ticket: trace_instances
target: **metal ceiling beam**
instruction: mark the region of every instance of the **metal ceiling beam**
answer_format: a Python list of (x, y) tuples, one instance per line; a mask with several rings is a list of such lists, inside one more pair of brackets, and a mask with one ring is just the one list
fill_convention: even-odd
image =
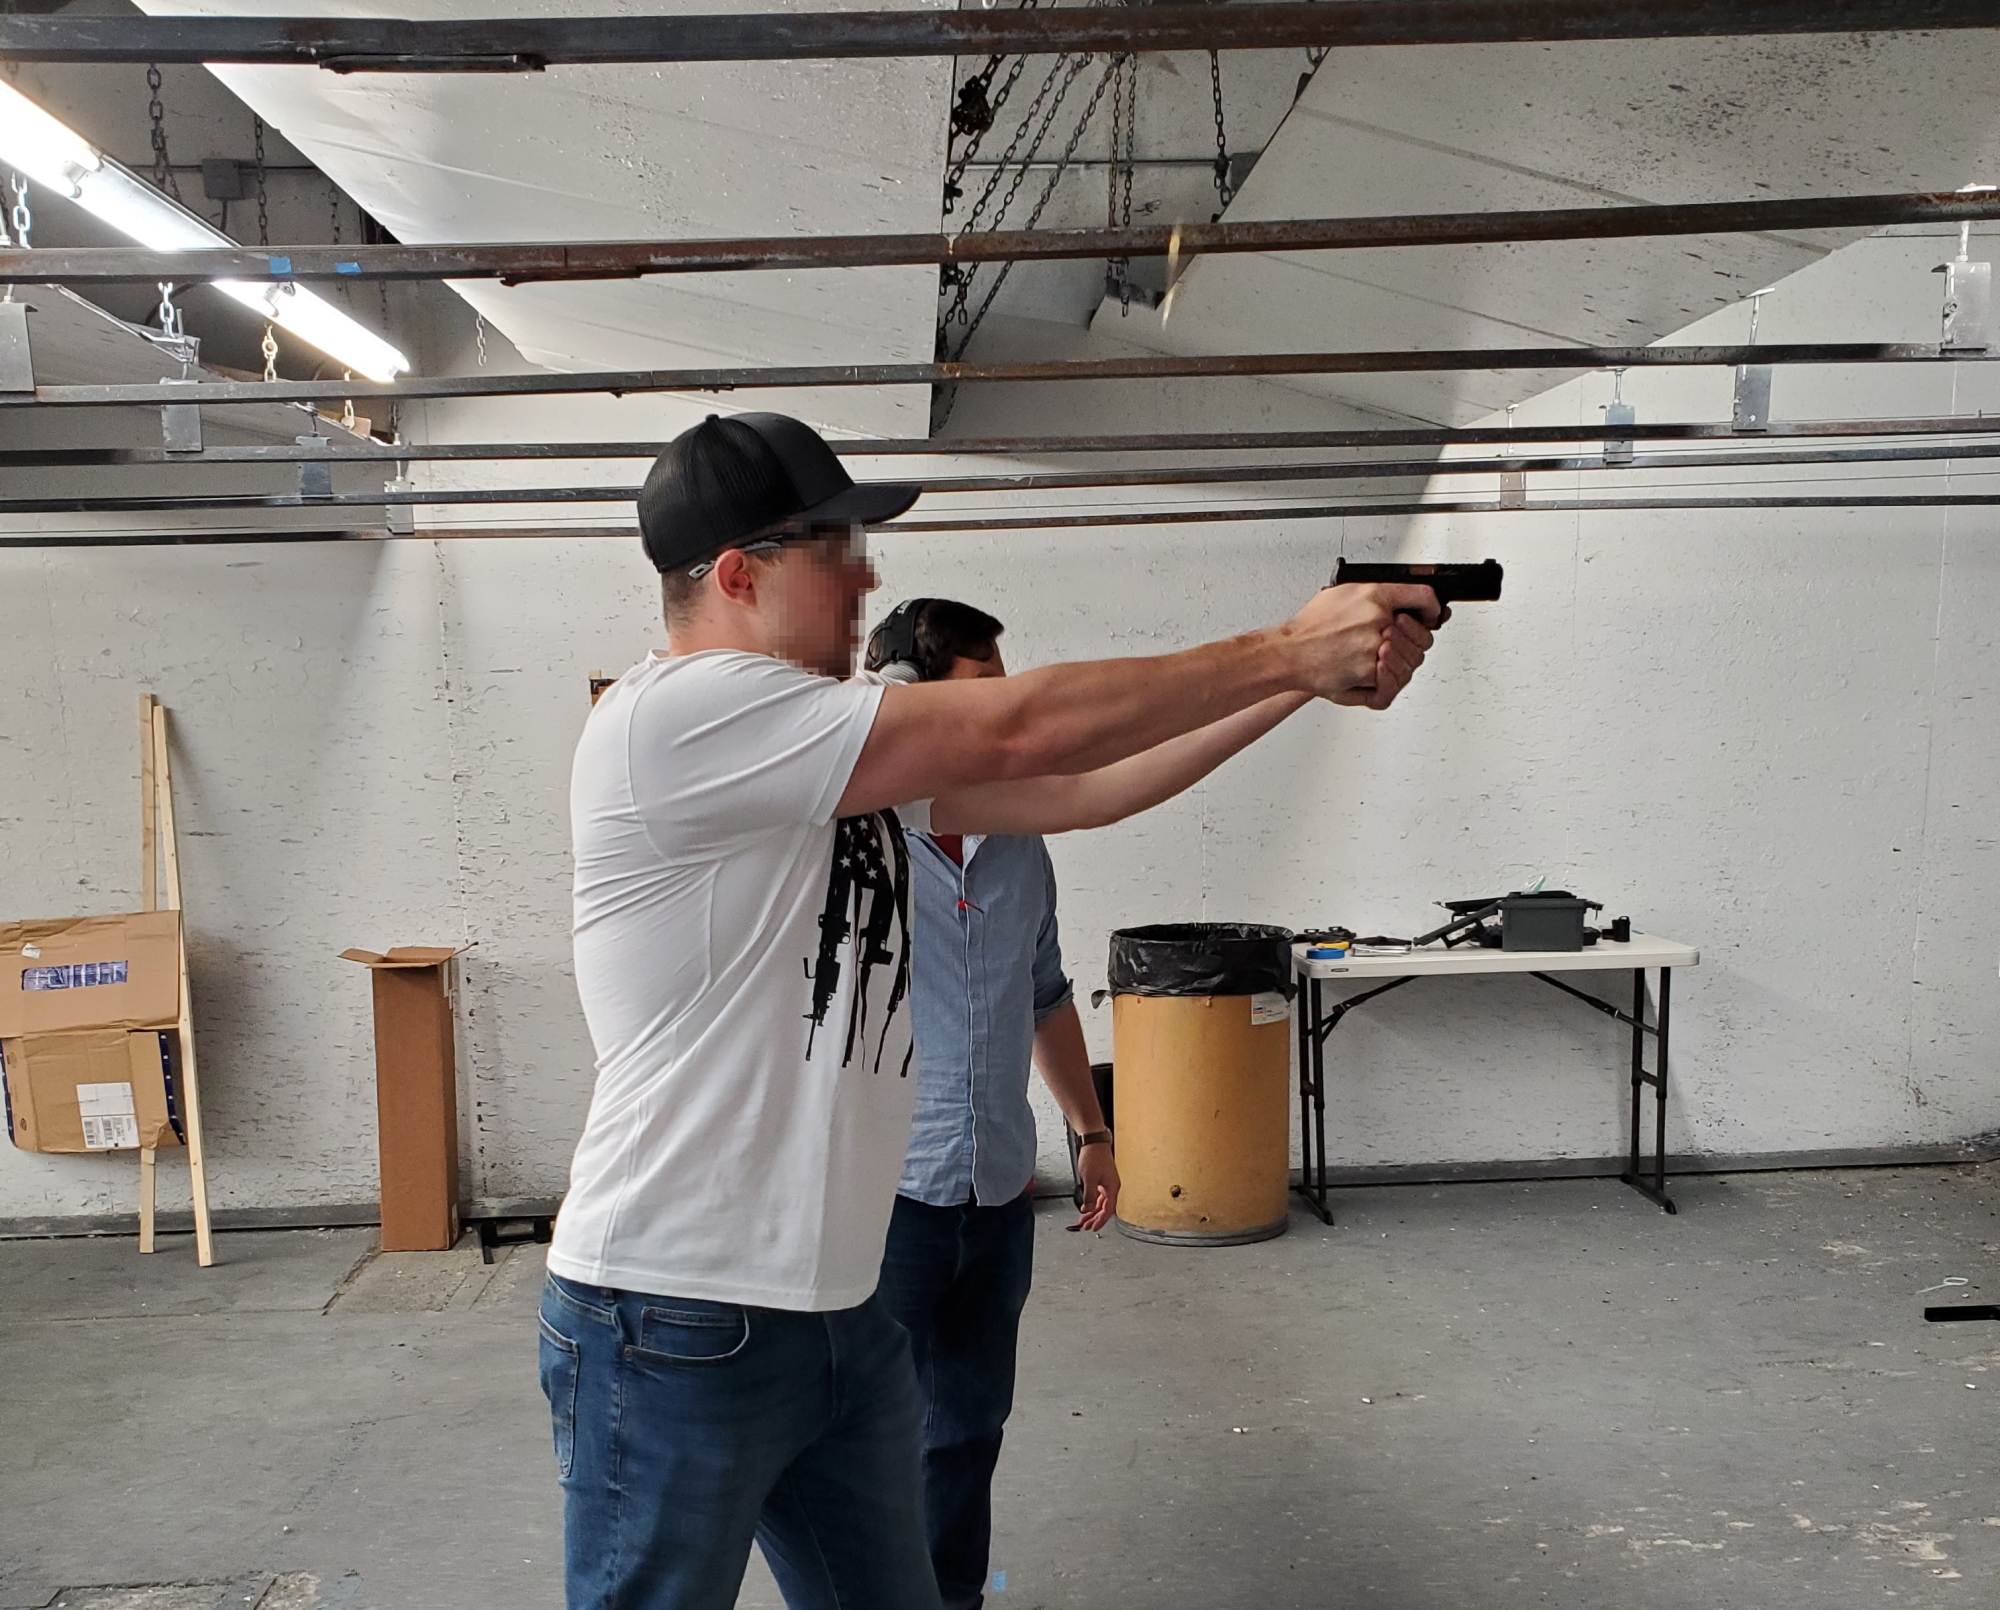
[(656, 16), (517, 17), (438, 21), (387, 18), (6, 16), (0, 19), (0, 59), (58, 62), (313, 65), (344, 72), (518, 72), (565, 64), (654, 63), (1118, 51), (1145, 51), (1532, 42), (1984, 28), (2000, 26), (1996, 0), (1437, 0), (1344, 0), (1337, 4), (1219, 5)]
[[(1690, 470), (1971, 461), (2000, 458), (2000, 442), (1906, 446), (1655, 455), (1626, 462), (1607, 462), (1603, 455), (1511, 456), (1494, 458), (1189, 467), (929, 478), (913, 482), (928, 495), (956, 495), (1338, 480), (1448, 479), (1511, 473), (1655, 473)], [(589, 486), (386, 489), (330, 493), (197, 493), (49, 495), (0, 498), (0, 516), (250, 509), (338, 508), (632, 502), (638, 497), (638, 486)], [(928, 529), (901, 519), (885, 529)]]
[(160, 384), (55, 384), (20, 393), (0, 393), (0, 408), (254, 404), (589, 394), (682, 393), (976, 383), (1025, 383), (1491, 371), (1556, 371), (1761, 365), (1982, 362), (2000, 358), (2000, 350), (1971, 352), (1916, 343), (1773, 343), (1757, 345), (1570, 347), (1126, 357), (1105, 359), (789, 366), (415, 377), (386, 383), (341, 379), (298, 381), (200, 381), (174, 384), (169, 396)]
[[(1917, 436), (1977, 436), (2000, 432), (2000, 416), (1933, 416), (1896, 419), (1774, 422), (1767, 430), (1743, 431), (1724, 423), (1644, 423), (1616, 425), (1385, 428), (1376, 430), (1133, 434), (928, 440), (890, 439), (830, 439), (829, 444), (840, 456), (1019, 456), (1395, 448), (1461, 445), (1537, 445), (1599, 440), (1708, 441)], [(354, 463), (565, 461), (655, 458), (664, 444), (658, 441), (594, 441), (511, 443), (388, 443), (375, 440), (322, 438), (327, 447), (286, 444), (215, 446), (187, 453), (158, 447), (104, 447), (0, 449), (0, 469), (110, 467), (152, 465), (244, 465), (305, 462)]]
[[(1134, 488), (1340, 480), (1438, 479), (1529, 472), (1664, 472), (1721, 468), (1949, 462), (2000, 458), (2000, 442), (1936, 441), (1904, 446), (1826, 447), (1727, 452), (1659, 453), (1612, 461), (1602, 453), (1472, 458), (1377, 459), (1195, 466), (1172, 464), (1149, 467), (934, 477), (894, 477), (899, 483), (919, 486), (927, 495), (1037, 492), (1093, 488)], [(226, 508), (249, 502), (249, 506), (447, 505), (459, 502), (623, 501), (637, 498), (637, 486), (599, 487), (386, 490), (334, 494), (277, 504), (257, 502), (264, 493), (177, 493), (17, 499), (0, 497), (0, 515), (57, 512)], [(267, 457), (249, 462), (339, 462), (340, 457), (293, 447), (285, 459)], [(345, 455), (348, 461), (381, 462), (380, 456)], [(863, 484), (892, 477), (863, 477)]]
[[(1825, 509), (1964, 508), (2000, 506), (2000, 494), (1931, 494), (1535, 499), (1520, 503), (1480, 500), (1429, 501), (1409, 500), (1302, 506), (1269, 505), (1179, 511), (1121, 511), (1055, 516), (1018, 516), (898, 523), (889, 530), (914, 534), (1293, 520), (1433, 515)], [(290, 533), (236, 531), (156, 533), (115, 532), (0, 534), (0, 549), (25, 548), (282, 545), (302, 542), (535, 538), (631, 540), (638, 535), (636, 526), (420, 528), (403, 535), (380, 529)]]
[(71, 285), (242, 280), (497, 280), (507, 283), (612, 279), (695, 272), (960, 265), (999, 262), (1286, 252), (1885, 227), (1929, 223), (1956, 224), (2000, 219), (2000, 191), (1757, 200), (1674, 205), (1639, 205), (1056, 230), (627, 242), (381, 246), (307, 245), (166, 252), (124, 247), (0, 249), (0, 280)]

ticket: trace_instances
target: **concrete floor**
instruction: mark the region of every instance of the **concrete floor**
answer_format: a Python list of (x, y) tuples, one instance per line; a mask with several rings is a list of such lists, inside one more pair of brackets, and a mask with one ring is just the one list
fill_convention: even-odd
[[(1342, 1192), (1330, 1230), (1295, 1212), (1290, 1235), (1262, 1246), (1200, 1252), (1065, 1234), (1056, 1203), (1041, 1212), (1038, 1289), (1025, 1330), (1020, 1398), (998, 1485), (995, 1610), (1202, 1610), (1357, 1604), (1411, 1610), (1613, 1605), (1629, 1610), (1879, 1603), (1977, 1606), (2000, 1577), (2000, 1324), (1925, 1325), (1925, 1303), (2000, 1300), (2000, 1168), (1690, 1178), (1670, 1219), (1610, 1181)], [(489, 1272), (472, 1252), (367, 1258), (368, 1231), (226, 1235), (218, 1268), (198, 1272), (184, 1241), (142, 1261), (127, 1240), (0, 1243), (0, 1608), (56, 1603), (71, 1610), (490, 1610), (559, 1605), (559, 1514), (545, 1413), (533, 1381), (540, 1249), (520, 1249)], [(759, 1565), (741, 1603), (778, 1603)], [(113, 1593), (93, 1584), (202, 1584)], [(1950, 1275), (1972, 1284), (1919, 1296)]]

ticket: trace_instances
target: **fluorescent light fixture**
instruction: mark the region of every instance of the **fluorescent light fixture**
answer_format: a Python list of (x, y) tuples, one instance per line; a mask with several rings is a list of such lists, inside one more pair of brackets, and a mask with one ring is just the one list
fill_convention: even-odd
[[(170, 252), (239, 245), (207, 222), (100, 151), (12, 87), (0, 82), (0, 157), (33, 180), (69, 198), (120, 233), (153, 250)], [(289, 282), (213, 281), (214, 288), (369, 380), (388, 381), (412, 367), (409, 359), (383, 339), (310, 290)]]

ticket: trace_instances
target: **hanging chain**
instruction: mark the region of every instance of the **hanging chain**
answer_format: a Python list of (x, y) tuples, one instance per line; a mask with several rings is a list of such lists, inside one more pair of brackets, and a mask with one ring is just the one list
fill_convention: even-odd
[[(977, 227), (988, 205), (1004, 180), (1024, 142), (1028, 141), (1028, 150), (1020, 159), (1024, 162), (1032, 157), (1047, 126), (1048, 119), (1043, 120), (1041, 127), (1030, 141), (1030, 134), (1042, 112), (1050, 92), (1061, 77), (1061, 88), (1057, 93), (1057, 105), (1079, 69), (1065, 57), (1058, 57), (1034, 95), (1025, 114), (1007, 147), (1002, 153), (969, 213), (965, 227), (968, 232)], [(1069, 69), (1067, 77), (1062, 77), (1066, 65)], [(1088, 57), (1079, 57), (1078, 62), (1088, 61)]]
[(161, 282), (158, 286), (160, 297), (158, 312), (163, 337), (173, 341), (182, 338), (181, 312), (171, 300), (175, 287), (172, 282)]
[(1218, 51), (1209, 51), (1209, 57), (1213, 102), (1213, 113), (1217, 153), (1214, 168), (1214, 183), (1220, 202), (1214, 221), (1218, 220), (1235, 194), (1229, 182), (1229, 157), (1226, 140), (1223, 97)]
[(278, 379), (277, 366), (279, 347), (273, 325), (267, 324), (262, 338), (261, 351), (264, 361), (263, 378), (265, 382), (274, 382)]
[(1112, 99), (1112, 122), (1110, 134), (1110, 161), (1107, 165), (1107, 227), (1117, 227), (1118, 173), (1118, 156), (1121, 148), (1124, 110), (1123, 81), (1124, 68), (1121, 62), (1114, 80)]
[[(357, 415), (352, 397), (345, 399), (341, 422), (344, 429), (351, 434), (358, 434)], [(352, 370), (346, 370), (342, 379), (352, 381)]]
[[(1121, 84), (1114, 86), (1114, 117), (1111, 147), (1111, 164), (1108, 195), (1108, 222), (1114, 227), (1131, 227), (1135, 139), (1138, 56), (1127, 56)], [(1110, 262), (1110, 276), (1119, 296), (1121, 317), (1129, 316), (1132, 290), (1129, 258), (1121, 257)]]
[(260, 247), (269, 247), (269, 222), (266, 178), (265, 125), (261, 117), (255, 117), (253, 121), (258, 240)]
[[(961, 183), (965, 172), (1026, 68), (1027, 56), (1018, 56), (996, 92), (992, 91), (992, 81), (1005, 56), (997, 54), (989, 58), (985, 66), (962, 86), (950, 117), (950, 137), (967, 136), (967, 143), (956, 159), (948, 163), (942, 210), (949, 215), (963, 194)], [(1035, 9), (1040, 0), (1020, 0), (1022, 10)]]
[[(1066, 73), (1061, 57), (1031, 104), (1028, 113), (968, 218), (964, 229), (968, 233), (978, 226), (989, 202), (1027, 134), (1027, 128), (1040, 112), (1040, 120), (986, 229), (997, 230), (1003, 222), (1028, 173), (1028, 163), (1038, 151), (1072, 84), (1092, 58), (1086, 53), (1069, 59)], [(966, 308), (976, 268), (962, 272), (956, 281), (952, 301), (940, 323), (967, 322)], [(1053, 85), (1056, 91), (1043, 110), (1044, 101)], [(1059, 85), (1056, 81), (1056, 73), (1063, 72)]]
[[(26, 180), (17, 172), (11, 176), (17, 199), (14, 211), (14, 219), (19, 235), (19, 246), (25, 250), (28, 246), (28, 228), (30, 219), (26, 203)], [(15, 296), (15, 286), (11, 281), (0, 287), (0, 303), (13, 303)], [(8, 241), (4, 227), (0, 227), (0, 245), (13, 244)]]
[[(1024, 227), (1030, 231), (1035, 228), (1058, 187), (1094, 117), (1095, 113), (1124, 57), (1114, 56), (1101, 75), (1089, 99)], [(1011, 260), (1001, 264), (976, 313), (970, 319), (953, 360), (962, 358), (970, 342), (994, 301), (1014, 265)], [(1086, 62), (1091, 58), (1083, 57), (1079, 61)]]
[(477, 347), (477, 362), (479, 367), (484, 368), (488, 363), (488, 354), (486, 332), (486, 322), (482, 313), (476, 313), (476, 322), (475, 327)]
[(330, 184), (331, 236), (332, 243), (337, 245), (342, 243), (342, 232), (340, 203), (341, 193), (337, 186)]
[(180, 200), (178, 185), (173, 174), (164, 127), (164, 107), (161, 97), (162, 76), (158, 64), (148, 64), (146, 81), (150, 94), (148, 111), (151, 127), (151, 144), (153, 155), (153, 181), (158, 189)]

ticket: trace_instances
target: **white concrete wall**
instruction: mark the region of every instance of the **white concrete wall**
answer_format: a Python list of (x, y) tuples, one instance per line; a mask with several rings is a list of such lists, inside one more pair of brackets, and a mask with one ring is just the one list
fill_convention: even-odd
[[(1080, 992), (1099, 984), (1109, 929), (1159, 919), (1246, 918), (1410, 933), (1433, 920), (1432, 900), (1510, 888), (1542, 873), (1705, 953), (1677, 987), (1676, 1146), (1738, 1154), (1944, 1142), (2000, 1128), (1994, 800), (2000, 793), (2000, 529), (1984, 509), (1427, 517), (882, 538), (883, 602), (916, 591), (964, 596), (1006, 619), (1011, 664), (1155, 651), (1267, 622), (1325, 578), (1334, 553), (1502, 558), (1507, 599), (1462, 611), (1410, 693), (1388, 715), (1315, 708), (1185, 798), (1121, 828), (1057, 843), (1068, 953)], [(371, 1056), (366, 978), (334, 954), (347, 945), (466, 942), (462, 1025), (468, 1190), (482, 1196), (555, 1193), (588, 1095), (590, 1056), (568, 975), (566, 776), (591, 669), (629, 665), (656, 639), (653, 577), (626, 542), (489, 539), (371, 546), (0, 552), (0, 916), (130, 908), (137, 892), (135, 694), (150, 686), (172, 709), (216, 1202), (233, 1206), (356, 1202), (373, 1191)], [(1358, 1013), (1339, 1031), (1331, 1128), (1335, 1161), (1382, 1163), (1604, 1155), (1621, 1143), (1620, 1031), (1527, 980), (1425, 983)], [(1764, 337), (1835, 326), (1861, 339), (1934, 337), (1941, 239), (1871, 241), (1796, 277), (1765, 305)], [(1329, 419), (1323, 405), (1268, 386), (1142, 410), (1127, 387), (1019, 404), (969, 396), (955, 428), (1143, 427), (1166, 413), (1280, 424)], [(1775, 403), (1782, 418), (2000, 407), (1989, 368), (1783, 374)], [(0, 1149), (0, 1218), (116, 1210), (132, 1203), (132, 1158), (50, 1159)], [(1629, 376), (1642, 419), (1726, 417), (1727, 376)], [(1827, 471), (1735, 470), (1699, 477), (1716, 496), (1813, 488)], [(1591, 419), (1610, 388), (1595, 376), (1536, 399), (1521, 421)], [(1927, 477), (1960, 492), (1994, 485), (1975, 465)], [(662, 429), (699, 406), (659, 403), (645, 417)], [(1108, 1013), (1084, 1010), (1096, 1050), (1108, 1054)], [(1734, 309), (1693, 333), (1742, 329)]]

